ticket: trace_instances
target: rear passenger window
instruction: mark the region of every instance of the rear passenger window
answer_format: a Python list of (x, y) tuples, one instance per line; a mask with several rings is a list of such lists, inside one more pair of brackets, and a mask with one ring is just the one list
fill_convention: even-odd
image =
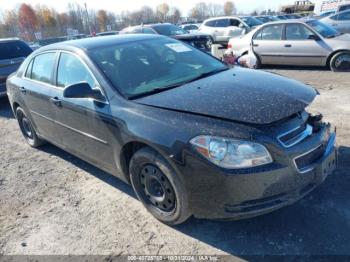
[(218, 19), (216, 22), (215, 27), (228, 27), (229, 25), (229, 20), (227, 19)]
[(214, 20), (210, 20), (212, 21), (207, 21), (205, 24), (205, 26), (211, 27), (215, 27), (215, 25), (216, 21)]
[(69, 54), (65, 53), (61, 53), (58, 69), (57, 76), (57, 86), (62, 87), (67, 87), (67, 86), (81, 82), (86, 82), (93, 88), (95, 87), (95, 83), (94, 79), (91, 74), (86, 67), (76, 56)]
[(255, 37), (256, 40), (282, 40), (283, 29), (283, 25), (282, 24), (280, 25), (273, 25), (264, 27)]
[(55, 61), (56, 53), (44, 53), (46, 54), (41, 54), (35, 57), (32, 67), (31, 79), (39, 81), (46, 83), (51, 83), (51, 78)]

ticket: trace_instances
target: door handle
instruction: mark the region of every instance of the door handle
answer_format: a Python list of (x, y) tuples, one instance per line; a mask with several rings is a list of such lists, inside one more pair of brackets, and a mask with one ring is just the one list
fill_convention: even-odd
[(62, 104), (61, 105), (61, 100), (56, 97), (52, 98), (50, 98), (50, 100), (53, 104), (57, 106), (61, 106)]
[(289, 48), (293, 46), (291, 44), (287, 44), (286, 43), (285, 47)]
[(260, 45), (258, 44), (253, 44), (253, 47), (258, 47)]
[(25, 94), (26, 93), (26, 89), (24, 87), (20, 87), (20, 92)]

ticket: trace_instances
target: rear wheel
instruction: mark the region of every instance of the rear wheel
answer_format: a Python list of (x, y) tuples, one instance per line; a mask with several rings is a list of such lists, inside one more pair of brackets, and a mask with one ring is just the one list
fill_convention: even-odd
[(45, 142), (38, 137), (34, 129), (32, 124), (28, 118), (27, 117), (24, 111), (20, 106), (16, 110), (16, 117), (21, 131), (28, 144), (32, 147), (38, 147), (44, 144)]
[(344, 51), (337, 53), (331, 58), (330, 63), (330, 67), (332, 71), (337, 72), (350, 72), (350, 52), (348, 51)]
[(137, 196), (150, 213), (156, 218), (162, 222), (171, 225), (179, 224), (188, 219), (191, 214), (189, 209), (187, 192), (171, 166), (167, 163), (165, 159), (156, 152), (150, 148), (146, 147), (136, 152), (133, 156), (130, 163), (130, 180)]

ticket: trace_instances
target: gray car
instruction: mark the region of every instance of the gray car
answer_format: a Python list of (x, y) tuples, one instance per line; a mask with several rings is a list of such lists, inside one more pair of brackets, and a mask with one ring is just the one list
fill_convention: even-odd
[(251, 44), (255, 54), (257, 55), (259, 64), (286, 65), (311, 66), (329, 66), (334, 71), (350, 71), (350, 35), (340, 33), (333, 28), (317, 20), (311, 19), (306, 20), (295, 20), (281, 21), (269, 23), (263, 25), (244, 36), (230, 39), (228, 47), (238, 56), (246, 54), (250, 50)]
[(340, 12), (326, 17), (320, 20), (321, 21), (326, 24), (330, 25), (340, 32), (343, 33), (350, 33), (350, 10), (345, 10), (347, 11)]
[(24, 42), (16, 38), (11, 38), (9, 39), (0, 39), (0, 97), (1, 97), (6, 95), (6, 80), (8, 76), (17, 70), (19, 66), (24, 60), (33, 50)]

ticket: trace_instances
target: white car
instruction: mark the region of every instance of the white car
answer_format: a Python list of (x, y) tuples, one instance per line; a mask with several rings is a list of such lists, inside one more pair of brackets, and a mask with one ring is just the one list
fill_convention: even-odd
[(194, 33), (198, 32), (199, 29), (201, 24), (182, 24), (184, 25), (180, 25), (179, 27), (189, 32), (190, 33)]
[(330, 16), (324, 18), (319, 21), (321, 21), (326, 24), (330, 25), (336, 29), (338, 31), (342, 33), (350, 33), (350, 10), (345, 10), (347, 11), (340, 12)]
[(227, 43), (229, 39), (233, 37), (237, 37), (245, 34), (257, 26), (261, 25), (263, 23), (253, 17), (245, 16), (238, 17), (232, 16), (228, 16), (226, 17), (221, 17), (213, 18), (205, 20), (199, 29), (200, 32), (206, 33), (211, 35), (215, 43)]
[(313, 19), (301, 20), (287, 20), (268, 23), (261, 26), (244, 36), (239, 38), (231, 38), (227, 48), (237, 56), (241, 56), (248, 53), (252, 49), (258, 59), (258, 65), (287, 65), (310, 66), (328, 66), (334, 71), (350, 71), (350, 34), (341, 34), (333, 28), (317, 20)]

